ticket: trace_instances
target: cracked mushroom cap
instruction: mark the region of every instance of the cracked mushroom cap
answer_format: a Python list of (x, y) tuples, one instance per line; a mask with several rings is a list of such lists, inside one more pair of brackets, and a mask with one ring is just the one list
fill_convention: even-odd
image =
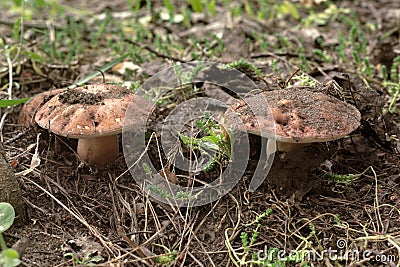
[[(326, 94), (309, 91), (305, 89), (295, 88), (284, 89), (264, 92), (258, 95), (250, 97), (244, 101), (242, 100), (234, 104), (226, 111), (225, 115), (226, 125), (231, 128), (236, 129), (234, 120), (230, 119), (235, 115), (239, 116), (245, 125), (247, 131), (252, 134), (261, 135), (268, 138), (275, 138), (277, 141), (285, 143), (301, 143), (324, 142), (339, 139), (349, 134), (360, 126), (361, 114), (355, 107)], [(257, 115), (257, 109), (267, 103), (271, 114), (256, 117), (253, 113), (254, 110)]]
[(40, 110), (36, 113), (35, 118), (36, 122), (42, 127), (58, 135), (73, 138), (92, 138), (98, 136), (103, 136), (116, 135), (122, 131), (126, 109), (131, 101), (144, 102), (138, 99), (142, 97), (137, 96), (127, 89), (116, 85), (108, 84), (93, 84), (66, 90), (54, 97), (44, 104)]
[(61, 89), (56, 89), (43, 92), (38, 94), (34, 96), (26, 103), (24, 105), (21, 110), (19, 114), (18, 120), (18, 124), (20, 124), (28, 126), (33, 124), (34, 122), (34, 118), (36, 113), (41, 107), (43, 105), (48, 101), (54, 96), (66, 90), (65, 88)]

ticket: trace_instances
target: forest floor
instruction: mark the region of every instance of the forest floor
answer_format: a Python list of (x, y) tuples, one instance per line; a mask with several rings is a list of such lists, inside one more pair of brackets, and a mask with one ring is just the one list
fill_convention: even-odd
[[(334, 266), (400, 266), (400, 3), (396, 0), (362, 1), (230, 1), (121, 1), (36, 0), (28, 1), (23, 12), (23, 31), (21, 36), (21, 6), (12, 1), (1, 1), (0, 35), (1, 39), (0, 88), (7, 88), (10, 80), (7, 58), (12, 59), (13, 99), (23, 99), (51, 89), (66, 87), (86, 79), (88, 83), (104, 82), (100, 71), (104, 74), (106, 82), (115, 82), (139, 92), (143, 84), (164, 69), (194, 61), (216, 62), (236, 68), (244, 73), (263, 91), (304, 86), (322, 88), (329, 84), (333, 91), (325, 92), (359, 108), (362, 117), (360, 127), (351, 134), (339, 140), (318, 144), (330, 152), (312, 168), (305, 179), (291, 188), (268, 179), (253, 193), (248, 190), (259, 156), (260, 138), (253, 136), (247, 168), (234, 188), (211, 203), (192, 207), (175, 207), (160, 202), (147, 195), (130, 172), (122, 152), (118, 160), (101, 168), (92, 167), (79, 160), (76, 154), (77, 140), (52, 134), (33, 123), (27, 126), (17, 123), (21, 104), (9, 109), (2, 131), (3, 146), (20, 183), (29, 216), (28, 225), (12, 228), (4, 233), (9, 247), (25, 236), (29, 241), (21, 259), (21, 266)], [(194, 86), (169, 88), (157, 104), (159, 112), (152, 117), (150, 132), (157, 133), (165, 118), (177, 105), (200, 96), (219, 99), (221, 95), (231, 104), (241, 95), (228, 95), (217, 85), (198, 83)], [(158, 142), (151, 142), (149, 156), (158, 172), (163, 165), (168, 165), (169, 179), (187, 185), (188, 180), (207, 181), (217, 179), (229, 164), (225, 157), (217, 158), (210, 170), (190, 173), (179, 170), (164, 154), (159, 158)], [(7, 90), (2, 90), (3, 99), (7, 97)], [(37, 155), (41, 162), (31, 160)], [(317, 159), (307, 158), (304, 163)], [(284, 153), (275, 155), (283, 159)]]

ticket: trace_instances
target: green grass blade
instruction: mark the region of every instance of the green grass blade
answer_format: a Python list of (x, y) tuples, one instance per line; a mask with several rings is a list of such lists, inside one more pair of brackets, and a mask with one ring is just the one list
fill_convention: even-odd
[(126, 52), (121, 56), (105, 65), (97, 71), (94, 72), (83, 78), (77, 82), (69, 86), (68, 85), (68, 89), (72, 89), (76, 87), (84, 85), (86, 83), (95, 77), (101, 74), (102, 71), (103, 73), (110, 69), (114, 66), (123, 61), (130, 53), (131, 52)]
[(28, 101), (30, 99), (28, 98), (22, 98), (24, 99), (7, 100), (0, 100), (0, 108), (3, 108), (17, 105), (22, 104)]

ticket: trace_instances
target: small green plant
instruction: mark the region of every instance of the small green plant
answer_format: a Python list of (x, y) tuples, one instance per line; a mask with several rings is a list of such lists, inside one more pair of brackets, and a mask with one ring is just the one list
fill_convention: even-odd
[(154, 244), (161, 247), (166, 251), (163, 255), (160, 255), (155, 258), (155, 263), (156, 261), (157, 265), (164, 266), (170, 266), (172, 262), (176, 259), (177, 253), (176, 249), (172, 251), (168, 248), (164, 246), (159, 244)]
[(348, 56), (346, 53), (351, 47), (350, 54), (351, 58), (359, 74), (363, 79), (368, 87), (365, 77), (374, 77), (374, 69), (370, 62), (369, 58), (367, 56), (367, 51), (368, 41), (362, 28), (359, 22), (356, 20), (349, 19), (349, 16), (341, 16), (341, 19), (344, 25), (350, 27), (348, 36), (342, 33), (340, 35), (338, 39), (339, 43), (336, 49), (339, 59), (343, 62), (348, 62)]
[(339, 214), (335, 214), (334, 217), (334, 221), (336, 225), (342, 225), (343, 224), (340, 218), (340, 215)]
[(142, 167), (146, 174), (150, 176), (151, 179), (152, 172), (151, 168), (147, 163), (143, 163), (142, 166)]
[(338, 40), (338, 44), (335, 48), (335, 50), (337, 53), (338, 57), (341, 62), (347, 62), (346, 50), (347, 48), (347, 39), (343, 32), (340, 32), (339, 35)]
[[(172, 195), (168, 192), (163, 189), (162, 189), (157, 185), (152, 184), (148, 184), (147, 186), (146, 184), (146, 190), (147, 190), (154, 193), (155, 194), (161, 196), (166, 199), (171, 199), (172, 197)], [(145, 161), (142, 165), (143, 170), (149, 178), (149, 182), (153, 180), (153, 173), (151, 168)]]
[(324, 176), (324, 178), (326, 178), (337, 183), (349, 185), (353, 183), (359, 176), (358, 176), (354, 174), (344, 174), (346, 175), (330, 173), (325, 173)]
[[(236, 228), (230, 228), (225, 230), (225, 243), (228, 248), (229, 253), (231, 260), (235, 266), (251, 266), (255, 265), (266, 266), (284, 266), (282, 265), (271, 265), (263, 264), (263, 259), (260, 259), (261, 254), (260, 256), (257, 252), (251, 253), (253, 244), (254, 246), (260, 233), (260, 229), (262, 226), (262, 220), (269, 216), (272, 212), (272, 209), (268, 209), (260, 215), (257, 215), (255, 220), (250, 223), (245, 225), (247, 227), (252, 227), (255, 223), (256, 227), (251, 231), (251, 235), (248, 231), (241, 232), (240, 236), (241, 244), (243, 252), (241, 253), (238, 252), (239, 249), (233, 249), (233, 248), (229, 240), (230, 238), (227, 231), (228, 230), (235, 232)], [(278, 264), (277, 262), (273, 264)]]
[(394, 113), (398, 112), (396, 109), (396, 104), (399, 100), (400, 102), (400, 85), (399, 83), (395, 84), (397, 83), (386, 82), (385, 84), (384, 82), (384, 87), (387, 87), (389, 91), (390, 97), (391, 95), (391, 100), (387, 109), (384, 109), (383, 113), (385, 113), (388, 111), (392, 113)]
[(385, 66), (382, 66), (383, 86), (388, 92), (391, 98), (390, 102), (387, 108), (386, 107), (384, 108), (383, 113), (389, 112), (393, 113), (397, 113), (398, 111), (396, 108), (396, 104), (400, 99), (400, 56), (398, 56), (394, 58), (392, 66), (390, 72), (390, 80), (388, 80), (388, 75)]
[(312, 49), (314, 50), (312, 51), (314, 55), (318, 57), (318, 58), (324, 62), (331, 62), (332, 60), (332, 58), (326, 53), (327, 52), (320, 49), (314, 48), (316, 49)]
[(170, 19), (170, 22), (173, 22), (174, 21), (174, 17), (176, 13), (175, 11), (175, 7), (173, 3), (170, 2), (172, 1), (167, 0), (163, 0), (164, 7), (168, 10), (168, 14)]
[(299, 57), (300, 61), (299, 68), (305, 71), (309, 71), (311, 68), (309, 62), (304, 53), (299, 53)]
[(374, 69), (370, 63), (369, 59), (368, 58), (364, 58), (363, 60), (363, 64), (364, 66), (363, 71), (367, 77), (373, 77), (374, 73)]
[[(96, 20), (95, 25), (99, 25), (97, 30), (91, 32), (90, 35), (90, 43), (93, 48), (98, 48), (99, 46), (99, 41), (102, 37), (106, 35), (106, 30), (109, 24), (113, 21), (113, 17), (110, 11), (106, 9), (106, 13), (105, 11), (106, 16), (104, 20), (100, 21)], [(82, 22), (80, 22), (81, 25), (86, 25)], [(77, 24), (75, 23), (69, 23), (72, 25)]]
[(179, 200), (192, 200), (196, 199), (197, 195), (194, 195), (188, 192), (180, 191), (179, 190), (176, 194), (176, 198)]
[(203, 133), (203, 136), (196, 137), (179, 134), (181, 142), (194, 152), (198, 151), (208, 156), (208, 162), (205, 163), (203, 170), (206, 172), (213, 170), (216, 165), (222, 165), (221, 161), (225, 158), (230, 158), (231, 152), (230, 147), (230, 143), (225, 133), (221, 128), (214, 120), (210, 113), (206, 112), (203, 118), (196, 121), (196, 126), (200, 128)]
[(218, 56), (222, 54), (226, 50), (225, 46), (225, 42), (215, 34), (211, 34), (211, 40), (210, 40), (205, 37), (204, 38), (204, 42), (206, 46), (206, 50), (208, 58), (209, 57), (214, 56)]
[(300, 81), (302, 87), (303, 86), (316, 87), (319, 85), (318, 81), (317, 81), (314, 79), (309, 75), (305, 73), (300, 73), (302, 74), (297, 74), (292, 77), (291, 80), (296, 81)]
[(284, 17), (289, 15), (295, 19), (298, 20), (300, 17), (299, 11), (297, 7), (298, 5), (287, 0), (283, 1), (277, 1), (266, 0), (262, 1), (244, 1), (243, 8), (247, 15), (254, 17), (256, 17), (260, 20), (266, 20), (281, 19)]
[[(2, 68), (2, 64), (0, 64), (0, 83), (3, 76), (8, 75), (8, 81), (0, 90), (7, 90), (8, 99), (0, 100), (0, 108), (6, 108), (24, 103), (28, 101), (28, 98), (20, 99), (13, 99), (13, 86), (19, 88), (20, 84), (14, 81), (13, 76), (13, 64), (20, 60), (21, 50), (22, 45), (23, 41), (23, 30), (24, 16), (23, 18), (24, 3), (21, 3), (21, 7), (22, 9), (20, 17), (14, 24), (14, 32), (13, 37), (15, 40), (19, 40), (17, 44), (11, 45), (6, 44), (4, 40), (0, 38), (0, 49), (1, 55), (6, 63), (6, 67)], [(7, 112), (2, 116), (5, 118)]]
[(0, 246), (1, 250), (0, 257), (0, 266), (5, 267), (11, 267), (18, 266), (20, 263), (19, 255), (17, 251), (13, 249), (8, 248), (2, 235), (3, 232), (10, 228), (14, 221), (15, 216), (15, 212), (13, 207), (8, 203), (0, 202)]
[(214, 18), (216, 15), (216, 0), (210, 0), (205, 3), (205, 5), (207, 10)]
[(242, 262), (246, 262), (250, 251), (250, 246), (252, 246), (256, 242), (258, 237), (260, 233), (260, 229), (262, 226), (261, 221), (272, 213), (272, 209), (267, 209), (263, 214), (257, 215), (255, 221), (254, 221), (246, 226), (251, 226), (252, 224), (256, 224), (256, 228), (252, 230), (252, 232), (250, 238), (247, 232), (242, 232), (240, 236), (243, 249), (245, 253), (242, 257)]
[(270, 44), (268, 38), (269, 37), (264, 34), (260, 33), (255, 30), (252, 32), (252, 36), (254, 36), (254, 39), (259, 41), (259, 47), (261, 52), (269, 52), (270, 50)]
[[(278, 63), (276, 59), (273, 59), (271, 63), (271, 67), (274, 73), (279, 74), (281, 74), (278, 67)], [(304, 57), (304, 53), (303, 55), (303, 56), (306, 61), (305, 55)]]
[(203, 8), (202, 1), (200, 0), (192, 0), (188, 1), (191, 6), (191, 7), (194, 12), (201, 13), (203, 12)]
[[(283, 250), (275, 247), (270, 248), (264, 251), (258, 250), (255, 248), (257, 244), (258, 238), (261, 232), (262, 220), (272, 214), (272, 209), (267, 209), (265, 212), (257, 216), (255, 220), (248, 224), (244, 225), (246, 227), (252, 229), (251, 232), (247, 231), (241, 233), (240, 236), (241, 244), (242, 248), (234, 249), (233, 248), (229, 240), (229, 236), (227, 230), (233, 231), (231, 237), (233, 236), (236, 228), (228, 228), (225, 232), (225, 243), (228, 248), (230, 258), (235, 266), (257, 266), (280, 267), (284, 267), (288, 264), (294, 264), (297, 266), (309, 266), (305, 260), (307, 259), (311, 249), (306, 249), (312, 244), (308, 239), (312, 236), (316, 236), (316, 230), (312, 224), (309, 225), (310, 233), (308, 237), (302, 239), (302, 241), (297, 248), (295, 253), (282, 254)], [(237, 252), (242, 249), (244, 252)]]
[(90, 253), (86, 253), (82, 256), (80, 256), (74, 253), (67, 253), (63, 255), (65, 256), (63, 257), (71, 257), (76, 265), (83, 266), (94, 266), (95, 263), (98, 263), (104, 260), (104, 257), (103, 257), (99, 255), (92, 256)]
[(231, 63), (226, 64), (227, 67), (234, 68), (238, 70), (247, 74), (248, 73), (253, 73), (260, 77), (264, 76), (263, 75), (263, 73), (253, 64), (249, 62), (245, 59), (244, 58), (240, 58), (240, 59)]
[(292, 47), (293, 46), (292, 43), (287, 36), (282, 35), (280, 32), (279, 32), (275, 34), (278, 42), (277, 43), (275, 48), (276, 52), (286, 53), (286, 52), (290, 51), (290, 50)]
[[(74, 60), (85, 51), (82, 42), (82, 28), (84, 24), (83, 19), (81, 24), (77, 22), (71, 18), (69, 18), (65, 27), (64, 25), (60, 30), (44, 34), (44, 32), (41, 32), (45, 37), (42, 44), (39, 47), (38, 56), (39, 54), (43, 61), (52, 62), (57, 61), (63, 63), (68, 64)], [(66, 52), (65, 47), (69, 47)]]
[(301, 20), (305, 26), (311, 26), (312, 24), (316, 24), (322, 26), (327, 24), (332, 21), (335, 21), (339, 16), (340, 15), (345, 15), (350, 13), (352, 11), (348, 8), (341, 8), (343, 7), (338, 8), (335, 4), (331, 3), (324, 11), (317, 13), (316, 13), (312, 10), (310, 10), (310, 15)]
[(277, 16), (279, 18), (281, 18), (286, 15), (290, 15), (296, 20), (300, 18), (300, 15), (296, 6), (296, 5), (289, 1), (285, 0), (286, 1), (280, 1), (280, 3), (274, 5), (274, 9), (276, 10)]
[(358, 179), (367, 172), (370, 168), (369, 166), (368, 168), (363, 171), (363, 172), (356, 174), (338, 174), (327, 172), (326, 171), (323, 175), (323, 177), (338, 184), (350, 185), (351, 184)]
[(159, 186), (155, 185), (154, 185), (150, 184), (152, 185), (147, 185), (146, 190), (164, 198), (165, 199), (172, 199), (172, 195), (166, 191), (162, 189)]

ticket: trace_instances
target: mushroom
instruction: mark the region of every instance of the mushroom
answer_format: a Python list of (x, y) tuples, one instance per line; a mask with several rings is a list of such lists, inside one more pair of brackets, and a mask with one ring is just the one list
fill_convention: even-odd
[(131, 102), (143, 103), (142, 98), (133, 94), (130, 90), (116, 85), (108, 84), (93, 84), (66, 90), (55, 96), (43, 105), (35, 115), (35, 119), (38, 125), (58, 135), (78, 139), (77, 153), (80, 158), (86, 162), (93, 165), (103, 165), (115, 161), (119, 156), (119, 145), (118, 134), (121, 133), (124, 121), (126, 109)]
[(266, 99), (275, 122), (271, 122), (267, 116), (262, 117), (257, 119), (252, 113), (250, 108), (246, 103), (250, 103), (250, 106), (255, 107), (260, 100), (260, 96), (254, 96), (234, 104), (226, 112), (225, 117), (229, 118), (229, 112), (236, 112), (241, 118), (245, 118), (246, 129), (249, 133), (260, 135), (262, 127), (265, 137), (270, 138), (272, 137), (277, 140), (278, 150), (289, 151), (299, 146), (296, 144), (305, 144), (309, 143), (330, 141), (344, 137), (359, 127), (361, 116), (359, 111), (353, 106), (328, 95), (321, 93), (309, 91), (303, 88), (291, 88), (264, 92), (261, 97)]
[[(318, 92), (313, 92), (304, 88), (289, 88), (285, 89), (264, 92), (233, 104), (225, 113), (225, 127), (237, 130), (236, 123), (231, 119), (234, 115), (238, 115), (245, 125), (247, 132), (256, 135), (276, 141), (276, 149), (280, 152), (279, 157), (275, 157), (272, 167), (267, 177), (273, 182), (284, 187), (301, 187), (300, 183), (307, 177), (311, 168), (319, 166), (324, 157), (317, 149), (307, 146), (313, 143), (320, 143), (342, 138), (352, 132), (359, 127), (361, 116), (359, 111), (353, 106), (328, 95)], [(252, 111), (256, 113), (258, 108), (268, 102), (268, 107), (263, 110), (269, 110), (269, 114), (260, 114), (254, 115)], [(268, 151), (268, 155), (276, 151)], [(267, 145), (267, 149), (271, 147)]]
[(34, 122), (34, 117), (39, 108), (54, 96), (66, 90), (67, 89), (53, 89), (55, 90), (51, 90), (40, 93), (32, 97), (29, 101), (25, 103), (21, 110), (19, 114), (18, 120), (18, 124), (24, 125), (27, 126), (31, 126)]

